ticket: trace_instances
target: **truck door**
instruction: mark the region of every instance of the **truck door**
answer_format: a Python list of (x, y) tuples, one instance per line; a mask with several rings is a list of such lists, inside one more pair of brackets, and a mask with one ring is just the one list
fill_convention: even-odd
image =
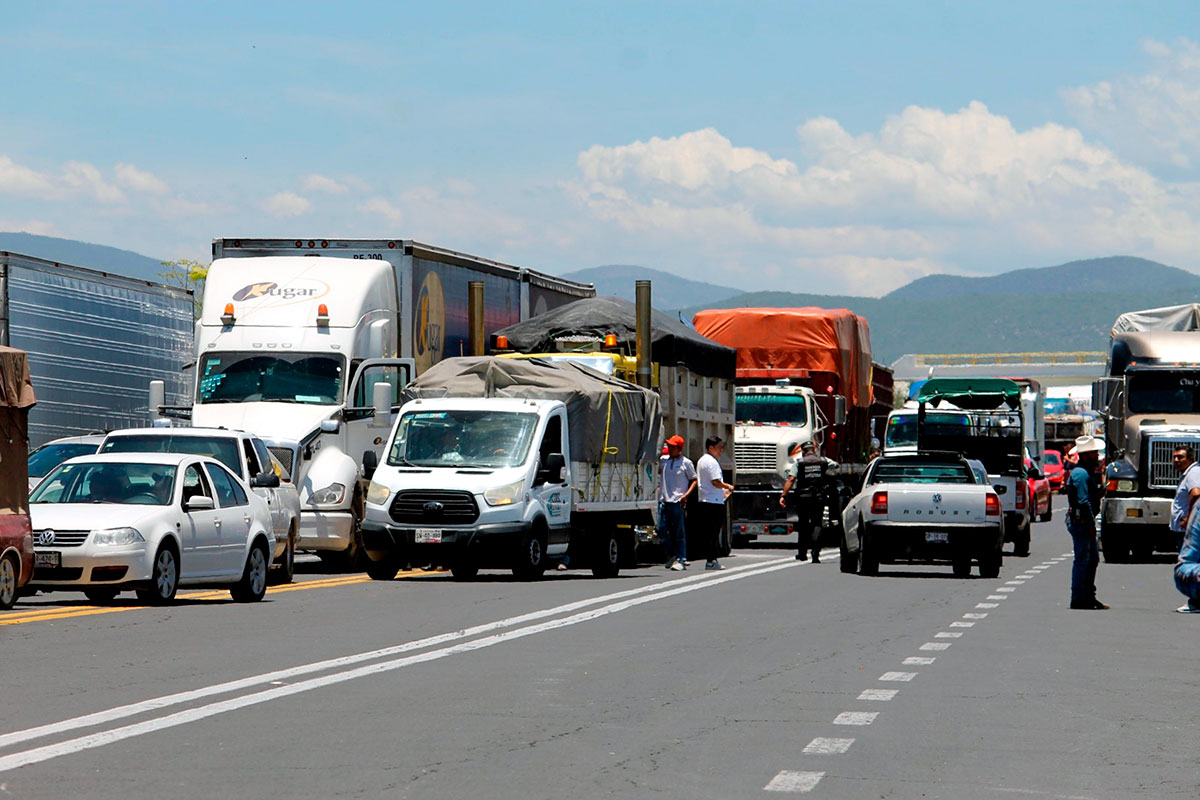
[[(351, 385), (348, 406), (343, 414), (346, 428), (347, 455), (361, 465), (364, 452), (369, 450), (381, 455), (394, 420), (394, 413), (390, 410), (399, 404), (401, 391), (415, 374), (413, 359), (366, 359), (358, 365)], [(379, 383), (389, 386), (388, 414), (378, 414), (374, 408), (374, 386)]]
[[(545, 431), (539, 444), (539, 463), (532, 492), (546, 511), (548, 519), (548, 556), (560, 555), (566, 551), (570, 536), (571, 511), (569, 450), (566, 444), (566, 430), (565, 419), (561, 411), (556, 411), (548, 418)], [(552, 454), (561, 454), (566, 461), (566, 467), (558, 474), (552, 474), (546, 467)]]

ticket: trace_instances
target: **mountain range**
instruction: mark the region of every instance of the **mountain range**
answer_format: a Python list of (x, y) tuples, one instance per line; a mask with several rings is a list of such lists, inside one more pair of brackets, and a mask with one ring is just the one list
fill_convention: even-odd
[[(676, 312), (686, 322), (701, 308), (820, 306), (828, 308), (847, 308), (867, 318), (871, 329), (874, 360), (887, 364), (906, 353), (974, 353), (1052, 351), (1096, 351), (1106, 349), (1112, 322), (1125, 311), (1200, 301), (1200, 275), (1149, 260), (1128, 256), (1111, 256), (1046, 267), (1018, 269), (987, 277), (933, 275), (917, 279), (881, 298), (766, 291), (744, 293), (729, 287), (689, 279), (656, 269), (632, 265), (603, 265), (575, 271), (562, 276), (595, 284), (598, 294), (611, 294), (633, 300), (635, 280), (651, 279), (655, 307)], [(130, 251), (65, 239), (22, 233), (0, 233), (0, 249), (147, 280), (161, 280), (161, 261)]]

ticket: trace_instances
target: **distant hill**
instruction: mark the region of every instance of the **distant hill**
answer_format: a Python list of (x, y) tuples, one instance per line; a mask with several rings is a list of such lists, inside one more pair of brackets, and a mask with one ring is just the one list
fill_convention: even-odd
[(8, 251), (52, 261), (139, 279), (161, 282), (160, 274), (164, 269), (159, 260), (136, 253), (112, 247), (53, 237), (22, 233), (12, 233), (0, 232), (0, 251)]
[(651, 279), (653, 306), (662, 309), (675, 309), (719, 301), (739, 293), (738, 289), (688, 279), (660, 270), (634, 265), (605, 265), (578, 270), (561, 276), (568, 279), (595, 284), (597, 295), (612, 295), (635, 302), (635, 280)]
[(968, 277), (940, 274), (920, 278), (888, 294), (887, 298), (943, 298), (973, 295), (1014, 295), (1083, 293), (1140, 292), (1150, 285), (1158, 289), (1200, 293), (1200, 276), (1184, 270), (1141, 258), (1125, 256), (1082, 260), (1051, 267), (1021, 269), (985, 277)]

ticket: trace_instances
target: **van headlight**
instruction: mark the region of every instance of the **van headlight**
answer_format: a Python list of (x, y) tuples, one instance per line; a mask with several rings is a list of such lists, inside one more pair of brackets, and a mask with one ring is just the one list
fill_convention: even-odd
[(338, 483), (334, 483), (312, 492), (310, 496), (310, 501), (315, 505), (338, 505), (343, 502), (345, 495), (345, 485)]
[(523, 479), (510, 484), (485, 490), (484, 494), (484, 498), (488, 505), (493, 506), (497, 506), (513, 504), (520, 498), (523, 493), (525, 481)]
[(386, 502), (392, 491), (387, 487), (374, 481), (370, 481), (366, 495), (366, 502), (373, 505), (383, 506)]
[(146, 542), (144, 538), (139, 531), (133, 528), (121, 528), (98, 530), (92, 530), (92, 544), (100, 546), (114, 546), (129, 545)]

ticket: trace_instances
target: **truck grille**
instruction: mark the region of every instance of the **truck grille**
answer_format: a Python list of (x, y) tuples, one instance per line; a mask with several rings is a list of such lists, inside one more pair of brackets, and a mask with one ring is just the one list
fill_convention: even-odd
[(735, 444), (735, 466), (738, 471), (775, 471), (777, 467), (776, 460), (777, 447), (775, 443), (748, 442)]
[(289, 447), (271, 446), (267, 448), (281, 463), (287, 471), (289, 475), (294, 477), (293, 463), (294, 455), (294, 451)]
[(399, 491), (390, 508), (390, 515), (396, 523), (434, 526), (443, 525), (462, 525), (474, 523), (478, 517), (478, 508), (474, 498), (470, 493), (463, 491), (424, 490)]
[(1180, 476), (1173, 466), (1173, 454), (1176, 448), (1183, 446), (1197, 447), (1200, 443), (1200, 439), (1193, 438), (1185, 439), (1151, 437), (1149, 441), (1150, 450), (1149, 457), (1149, 487), (1153, 489), (1174, 489), (1179, 484)]
[(89, 536), (89, 531), (73, 531), (53, 530), (53, 541), (42, 544), (39, 538), (44, 531), (33, 531), (35, 549), (51, 549), (77, 547), (81, 546)]

